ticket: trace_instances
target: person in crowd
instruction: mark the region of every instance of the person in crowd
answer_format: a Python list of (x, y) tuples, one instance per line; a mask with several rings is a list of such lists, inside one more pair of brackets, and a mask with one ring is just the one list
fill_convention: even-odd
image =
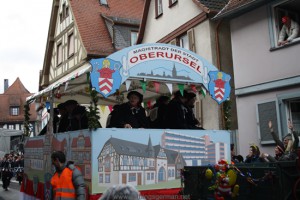
[(261, 156), (265, 161), (270, 162), (274, 162), (279, 161), (282, 156), (284, 155), (284, 151), (282, 147), (278, 145), (274, 148), (275, 157), (274, 155), (274, 157), (266, 153), (262, 153)]
[(126, 200), (145, 200), (145, 198), (141, 196), (137, 189), (130, 185), (115, 185), (117, 186), (113, 186), (107, 189), (104, 193), (99, 199), (100, 200), (117, 200), (121, 199)]
[(230, 145), (231, 151), (231, 162), (232, 164), (239, 163), (243, 163), (244, 161), (244, 159), (242, 155), (236, 155), (235, 150), (235, 146), (233, 143)]
[(8, 188), (10, 184), (11, 179), (13, 176), (13, 158), (11, 154), (5, 154), (4, 159), (3, 159), (1, 164), (2, 174), (2, 186), (5, 191), (8, 191)]
[(65, 154), (61, 151), (56, 151), (51, 154), (52, 165), (53, 164), (54, 166), (56, 171), (51, 179), (51, 183), (53, 190), (53, 199), (68, 199), (85, 200), (86, 196), (85, 184), (84, 179), (80, 170), (71, 163), (73, 162), (68, 162), (69, 165), (65, 165), (66, 161), (66, 158)]
[(73, 131), (83, 129), (87, 129), (88, 127), (88, 120), (86, 108), (83, 106), (79, 105), (77, 101), (73, 100), (69, 100), (65, 102), (64, 101), (64, 106), (68, 114), (69, 125), (68, 126), (67, 131)]
[(264, 158), (263, 160), (260, 156), (260, 153), (261, 155), (259, 147), (257, 145), (253, 144), (254, 145), (250, 145), (249, 152), (250, 153), (246, 156), (245, 163), (253, 163), (264, 162)]
[(273, 127), (272, 125), (272, 121), (269, 121), (269, 126), (270, 132), (277, 146), (275, 148), (275, 157), (273, 157), (268, 154), (264, 154), (261, 156), (271, 162), (280, 161), (294, 160), (297, 159), (297, 150), (299, 142), (298, 134), (293, 130), (293, 125), (291, 121), (289, 119), (288, 121), (288, 127), (292, 133), (293, 134), (288, 133), (287, 135), (283, 137), (283, 142), (279, 140), (278, 136), (274, 133)]
[(186, 110), (185, 104), (187, 100), (187, 96), (188, 92), (185, 90), (184, 90), (182, 95), (180, 91), (178, 91), (174, 94), (174, 98), (170, 101), (167, 107), (165, 126), (166, 128), (175, 129), (188, 129), (186, 118), (187, 108)]
[(234, 156), (236, 156), (235, 150), (235, 146), (232, 142), (232, 144), (230, 144), (231, 154), (231, 160), (233, 161), (234, 160)]
[(158, 97), (153, 107), (150, 111), (149, 115), (150, 123), (150, 127), (153, 128), (157, 128), (161, 129), (165, 128), (165, 124), (167, 108), (168, 103), (170, 98), (167, 96), (161, 95), (163, 96)]
[(68, 114), (68, 112), (67, 111), (64, 103), (61, 103), (57, 105), (57, 108), (59, 112), (60, 117), (59, 119), (58, 126), (57, 130), (58, 128), (58, 133), (66, 132), (69, 125)]
[(143, 95), (140, 93), (136, 91), (130, 91), (127, 96), (128, 102), (119, 105), (119, 106), (111, 116), (110, 123), (109, 127), (124, 128), (149, 128), (149, 123), (145, 110), (141, 105), (143, 101)]
[[(287, 144), (286, 145), (281, 141), (279, 139), (275, 133), (274, 132), (272, 124), (272, 120), (271, 122), (270, 120), (268, 124), (270, 132), (276, 144), (276, 147), (274, 149), (275, 156), (274, 157), (266, 153), (262, 153), (261, 156), (262, 158), (268, 162), (275, 162), (279, 160), (282, 156), (283, 155)], [(286, 139), (285, 141), (287, 141)]]
[(244, 159), (242, 155), (237, 155), (233, 156), (233, 163), (236, 163), (234, 164), (239, 163), (243, 163), (244, 161)]
[(14, 162), (14, 167), (16, 174), (16, 179), (19, 183), (20, 186), (21, 184), (23, 179), (24, 165), (24, 156), (22, 155), (17, 155), (16, 160)]
[(286, 44), (290, 42), (294, 39), (299, 36), (299, 24), (291, 19), (289, 16), (283, 16), (281, 20), (281, 21), (283, 25), (280, 32), (278, 42), (278, 46), (281, 46)]
[(199, 120), (195, 117), (193, 109), (194, 109), (194, 105), (196, 100), (196, 94), (193, 92), (188, 92), (186, 98), (187, 96), (186, 104), (185, 102), (186, 110), (186, 116), (187, 128), (190, 129), (199, 129), (204, 130), (201, 126)]

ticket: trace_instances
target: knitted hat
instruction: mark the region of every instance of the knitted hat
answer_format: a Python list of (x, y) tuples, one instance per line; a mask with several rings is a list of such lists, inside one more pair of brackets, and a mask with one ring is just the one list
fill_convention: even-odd
[(288, 20), (288, 16), (283, 16), (282, 19), (281, 19), (283, 24), (285, 24)]

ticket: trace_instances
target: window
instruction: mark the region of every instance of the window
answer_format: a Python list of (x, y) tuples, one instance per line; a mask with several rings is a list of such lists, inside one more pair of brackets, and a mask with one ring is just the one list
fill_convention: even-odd
[(155, 0), (155, 9), (156, 15), (155, 13), (156, 18), (160, 17), (163, 13), (163, 9), (162, 0)]
[(257, 103), (257, 122), (259, 137), (261, 141), (261, 144), (273, 144), (274, 141), (269, 131), (268, 123), (271, 119), (273, 126), (274, 131), (278, 136), (280, 140), (285, 134), (290, 132), (288, 128), (288, 122), (289, 118), (292, 122), (296, 132), (300, 130), (300, 95), (299, 91), (294, 93), (288, 93), (278, 94), (275, 99)]
[(281, 137), (280, 125), (277, 114), (278, 112), (277, 100), (271, 100), (269, 101), (261, 102), (257, 104), (257, 117), (258, 123), (257, 121), (259, 137), (261, 144), (272, 144), (275, 142), (274, 141), (271, 134), (270, 133), (268, 125), (269, 120), (271, 120), (273, 124), (274, 131), (278, 136), (280, 139)]
[(134, 173), (129, 173), (129, 182), (135, 182), (136, 180), (136, 174)]
[(59, 13), (60, 19), (60, 23), (62, 23), (64, 19), (65, 20), (69, 15), (69, 8), (65, 3), (62, 5), (62, 9), (60, 15)]
[[(271, 18), (272, 29), (270, 30), (271, 34), (271, 45), (273, 48), (279, 46), (278, 43), (280, 32), (283, 26), (282, 21), (282, 17), (285, 16), (289, 16), (293, 22), (292, 23), (292, 24), (297, 23), (299, 26), (300, 18), (300, 1), (296, 0), (288, 0), (275, 4), (272, 5), (271, 8), (272, 17)], [(299, 32), (298, 35), (292, 40), (290, 41), (293, 42), (300, 41)], [(287, 37), (284, 38), (287, 39)]]
[(177, 3), (179, 1), (177, 0), (169, 0), (169, 7), (171, 7)]
[(136, 45), (138, 34), (139, 33), (135, 31), (131, 31), (131, 46), (134, 45)]
[(14, 125), (8, 125), (8, 129), (14, 129)]
[(61, 64), (62, 62), (63, 53), (62, 50), (62, 43), (59, 43), (57, 46), (57, 66)]
[(189, 43), (187, 34), (184, 35), (179, 38), (180, 43), (180, 47), (184, 48), (188, 50), (189, 50)]
[(103, 183), (103, 174), (99, 174), (99, 183)]
[(110, 174), (105, 174), (105, 183), (110, 183)]
[(60, 13), (59, 17), (60, 15), (60, 23), (62, 23), (63, 19), (63, 13)]
[(288, 119), (290, 119), (292, 121), (294, 128), (295, 131), (298, 132), (300, 131), (300, 99), (295, 99), (297, 100), (292, 100), (288, 101)]
[(19, 107), (10, 107), (10, 115), (14, 116), (18, 116), (19, 114)]
[[(189, 30), (185, 33), (187, 34), (182, 35), (179, 37), (177, 39), (178, 42), (180, 47), (184, 48), (191, 51), (196, 52), (195, 43), (194, 30), (193, 28)], [(169, 42), (172, 44), (173, 43), (176, 43), (176, 39), (173, 40)]]
[(65, 17), (67, 18), (69, 15), (69, 7), (66, 7), (65, 10), (65, 15), (66, 13)]
[(74, 33), (72, 33), (68, 35), (68, 57), (70, 57), (74, 55)]

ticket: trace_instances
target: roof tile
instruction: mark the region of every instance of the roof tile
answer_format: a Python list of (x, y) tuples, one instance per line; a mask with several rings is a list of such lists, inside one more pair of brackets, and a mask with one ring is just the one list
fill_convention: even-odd
[(71, 0), (70, 1), (71, 8), (73, 12), (75, 21), (78, 27), (83, 44), (87, 51), (87, 53), (91, 55), (106, 56), (114, 52), (115, 50), (113, 46), (112, 40), (106, 27), (103, 17), (100, 15), (104, 15), (108, 17), (120, 18), (124, 18), (130, 20), (137, 21), (141, 21), (144, 4), (144, 0), (132, 0), (128, 1), (112, 0), (108, 1), (108, 6), (100, 5), (99, 1), (93, 0), (94, 1)]

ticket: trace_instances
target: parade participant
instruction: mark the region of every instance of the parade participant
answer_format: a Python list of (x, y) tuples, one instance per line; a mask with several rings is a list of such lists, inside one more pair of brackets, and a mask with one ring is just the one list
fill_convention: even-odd
[(109, 127), (124, 128), (147, 128), (149, 127), (149, 123), (145, 110), (141, 105), (141, 104), (143, 100), (143, 95), (136, 91), (132, 91), (128, 93), (127, 98), (129, 101), (125, 103), (119, 105), (117, 109), (112, 113)]
[(87, 129), (88, 127), (88, 121), (86, 108), (83, 106), (79, 105), (77, 101), (73, 100), (69, 100), (65, 102), (64, 101), (64, 106), (68, 114), (69, 125), (67, 129), (67, 131), (73, 131), (83, 129)]
[(149, 113), (150, 123), (151, 128), (165, 128), (165, 121), (167, 109), (167, 106), (169, 102), (170, 97), (162, 95), (156, 101), (156, 102), (153, 107), (150, 111)]
[(180, 91), (178, 91), (174, 94), (174, 98), (170, 101), (167, 108), (166, 121), (166, 128), (175, 129), (188, 129), (187, 121), (186, 120), (186, 116), (187, 110), (184, 104), (186, 103), (187, 99), (187, 92), (188, 91), (184, 90), (182, 95)]
[(56, 170), (52, 178), (51, 179), (51, 184), (53, 188), (53, 196), (55, 200), (62, 199), (68, 199), (85, 200), (85, 185), (83, 177), (80, 170), (71, 163), (73, 162), (69, 162), (68, 161), (69, 165), (65, 165), (66, 161), (66, 158), (64, 153), (60, 151), (56, 151), (52, 153), (51, 157), (52, 163), (54, 166)]
[(66, 111), (65, 104), (63, 103), (59, 103), (61, 104), (58, 104), (57, 108), (59, 112), (60, 117), (59, 119), (58, 126), (57, 130), (58, 128), (58, 133), (66, 132), (69, 125), (68, 114), (67, 109)]
[(114, 105), (112, 110), (110, 114), (108, 115), (106, 123), (106, 128), (112, 128), (110, 126), (111, 116), (114, 115), (114, 114), (117, 110), (120, 105), (119, 104), (115, 104), (117, 105)]
[(5, 191), (8, 191), (8, 188), (10, 184), (10, 181), (13, 176), (12, 155), (10, 154), (5, 154), (4, 159), (3, 159), (1, 164), (2, 174), (2, 181), (3, 185), (2, 186)]
[(187, 95), (187, 100), (185, 104), (186, 110), (187, 108), (186, 116), (187, 128), (190, 129), (199, 129), (203, 130), (203, 129), (200, 125), (200, 124), (199, 120), (195, 117), (193, 109), (194, 109), (194, 105), (196, 100), (196, 94), (192, 92), (188, 92)]

